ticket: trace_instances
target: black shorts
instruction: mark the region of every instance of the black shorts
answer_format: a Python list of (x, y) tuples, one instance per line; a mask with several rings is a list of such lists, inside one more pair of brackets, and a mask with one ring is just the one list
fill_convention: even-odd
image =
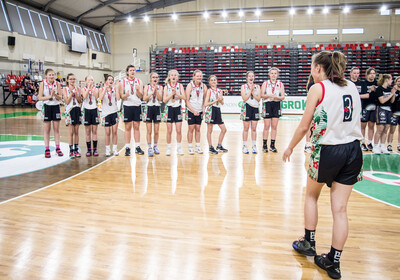
[(255, 108), (246, 103), (246, 112), (245, 121), (258, 121), (260, 119), (259, 112), (259, 108)]
[(215, 124), (219, 125), (220, 124), (224, 124), (223, 119), (222, 121), (221, 110), (219, 107), (216, 107), (212, 106), (212, 108), (210, 124)]
[(142, 114), (141, 106), (129, 106), (123, 105), (123, 121), (126, 122), (133, 122), (131, 121), (140, 122), (141, 120), (141, 112)]
[(369, 111), (365, 109), (362, 110), (361, 122), (376, 122), (376, 110)]
[(65, 114), (66, 118), (66, 125), (68, 126), (69, 124), (73, 125), (77, 125), (81, 124), (81, 108), (79, 107), (73, 107), (69, 112)]
[(201, 111), (198, 116), (196, 116), (190, 111), (188, 111), (188, 125), (201, 125), (202, 121), (202, 120), (203, 115)]
[(264, 102), (263, 105), (263, 117), (264, 119), (273, 118), (279, 118), (281, 115), (281, 107), (280, 102), (277, 102), (273, 101), (271, 102)]
[(391, 122), (392, 112), (387, 110), (382, 109), (380, 106), (378, 106), (376, 112), (377, 110), (376, 117), (376, 123), (377, 125), (384, 124), (390, 124)]
[(148, 106), (147, 109), (147, 113), (146, 122), (152, 123), (151, 122), (157, 123), (161, 122), (161, 107), (159, 106)]
[(350, 143), (337, 145), (316, 145), (310, 159), (310, 164), (308, 172), (311, 178), (320, 183), (326, 183), (328, 187), (331, 187), (333, 181), (346, 185), (352, 185), (361, 179), (361, 170), (363, 162), (362, 149), (361, 151), (360, 142), (357, 140)]
[(59, 121), (61, 120), (60, 105), (50, 105), (44, 104), (43, 107), (43, 120), (46, 121)]
[(96, 108), (94, 109), (84, 109), (84, 125), (97, 125), (99, 124), (99, 120), (98, 109)]
[(390, 120), (390, 124), (394, 126), (399, 125), (400, 125), (400, 116), (398, 116), (392, 115), (391, 119)]
[(169, 123), (173, 123), (182, 122), (181, 107), (182, 106), (176, 107), (168, 106), (168, 111), (167, 122)]
[(118, 113), (116, 112), (114, 113), (113, 113), (109, 115), (107, 115), (104, 119), (104, 126), (106, 127), (110, 127), (118, 123), (119, 121)]

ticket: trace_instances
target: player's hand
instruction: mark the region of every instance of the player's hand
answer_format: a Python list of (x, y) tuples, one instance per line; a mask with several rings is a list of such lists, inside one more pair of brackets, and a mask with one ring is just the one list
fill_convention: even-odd
[(282, 157), (283, 162), (287, 162), (286, 161), (290, 162), (290, 157), (293, 151), (292, 149), (288, 147), (284, 152), (283, 156)]

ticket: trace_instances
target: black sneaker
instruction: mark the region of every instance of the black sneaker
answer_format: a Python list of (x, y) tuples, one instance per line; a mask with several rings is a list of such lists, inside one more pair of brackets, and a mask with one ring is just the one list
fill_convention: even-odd
[(400, 152), (400, 145), (397, 146), (397, 151)]
[(333, 279), (340, 279), (341, 277), (340, 265), (339, 264), (336, 266), (330, 261), (327, 255), (328, 254), (322, 254), (320, 255), (316, 255), (314, 258), (314, 262), (321, 268), (327, 271), (329, 277), (330, 277)]
[(263, 145), (263, 151), (264, 153), (268, 153), (268, 146), (267, 145)]
[(210, 146), (209, 151), (211, 154), (218, 154), (218, 153), (214, 148), (213, 146)]
[(130, 148), (126, 148), (125, 152), (125, 156), (130, 156), (131, 152), (130, 153)]
[(137, 148), (136, 146), (135, 153), (140, 155), (144, 155), (144, 152), (140, 147), (139, 145)]
[(392, 145), (388, 145), (387, 147), (387, 151), (391, 153), (393, 152)]
[(364, 144), (366, 143), (362, 143), (361, 147), (362, 149), (362, 151), (368, 151), (368, 149), (366, 145)]
[(292, 247), (298, 252), (307, 256), (316, 256), (316, 253), (315, 246), (312, 246), (309, 241), (308, 241), (303, 237), (299, 238), (301, 239), (295, 241), (292, 243)]
[(277, 153), (278, 152), (276, 148), (274, 147), (276, 146), (270, 146), (270, 149), (269, 150), (275, 153)]
[(217, 152), (221, 152), (224, 153), (228, 152), (228, 149), (225, 149), (222, 145), (218, 145), (216, 149)]
[(372, 151), (373, 149), (373, 147), (371, 143), (367, 145), (367, 147), (368, 151)]

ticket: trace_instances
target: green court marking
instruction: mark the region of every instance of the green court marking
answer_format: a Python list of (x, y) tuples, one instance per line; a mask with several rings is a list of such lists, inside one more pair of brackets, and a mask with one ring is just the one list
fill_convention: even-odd
[[(400, 154), (364, 154), (363, 171), (372, 171), (371, 174), (377, 179), (392, 180), (398, 182), (400, 174)], [(391, 204), (400, 207), (400, 185), (396, 185), (386, 184), (382, 182), (377, 182), (369, 180), (365, 178), (360, 182), (359, 182), (354, 185), (354, 189), (364, 194), (369, 196)], [(395, 173), (393, 175), (387, 174), (378, 173), (379, 171)], [(394, 175), (398, 173), (398, 176)]]
[(15, 117), (28, 116), (36, 116), (38, 112), (14, 112), (12, 113), (8, 113), (0, 114), (0, 119), (15, 118)]
[[(37, 140), (41, 141), (45, 140), (43, 136), (33, 135), (20, 135), (4, 134), (0, 134), (0, 142), (11, 141), (25, 141), (29, 140), (33, 141)], [(50, 140), (54, 140), (54, 137), (52, 136), (51, 135)]]

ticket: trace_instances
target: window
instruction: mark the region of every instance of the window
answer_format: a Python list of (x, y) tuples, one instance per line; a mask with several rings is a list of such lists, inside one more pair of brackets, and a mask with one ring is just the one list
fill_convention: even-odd
[(317, 29), (317, 34), (320, 35), (333, 35), (338, 34), (338, 29)]
[(39, 13), (38, 13), (34, 11), (30, 11), (30, 15), (35, 29), (36, 35), (36, 37), (44, 39), (47, 39), (46, 35), (45, 37), (45, 32), (43, 26), (41, 22)]
[(342, 34), (364, 34), (364, 28), (343, 28), (342, 30)]
[(3, 30), (11, 31), (10, 23), (9, 23), (7, 15), (5, 9), (3, 1), (1, 0), (1, 4), (0, 19), (0, 29)]
[(18, 32), (20, 34), (25, 34), (25, 32), (22, 25), (22, 21), (21, 21), (17, 7), (15, 4), (9, 3), (7, 1), (6, 5), (9, 16), (13, 30), (14, 31)]
[(312, 29), (296, 29), (292, 31), (292, 34), (295, 35), (312, 35), (314, 34), (314, 30)]
[(277, 36), (281, 35), (286, 36), (284, 35), (289, 35), (289, 30), (268, 30), (268, 36)]
[(20, 15), (24, 30), (25, 30), (25, 34), (31, 36), (36, 37), (36, 33), (33, 27), (33, 26), (29, 12), (26, 8), (22, 7), (17, 7), (18, 10)]

